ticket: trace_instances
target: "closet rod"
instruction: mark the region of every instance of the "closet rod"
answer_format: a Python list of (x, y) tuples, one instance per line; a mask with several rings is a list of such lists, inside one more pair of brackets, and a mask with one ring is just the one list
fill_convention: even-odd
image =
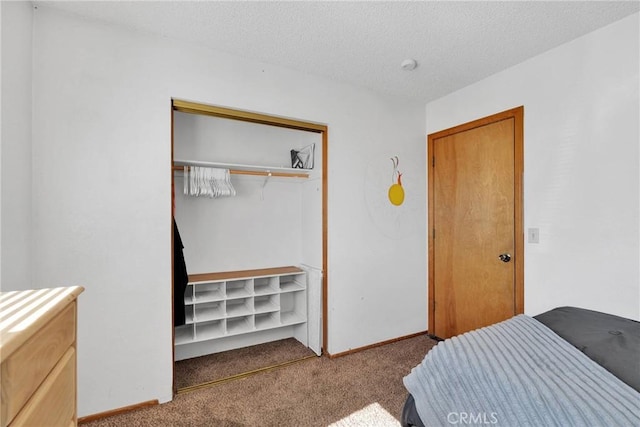
[[(263, 176), (283, 177), (292, 178), (308, 178), (310, 174), (306, 173), (275, 172), (269, 170), (259, 171), (253, 170), (249, 170), (229, 169), (230, 174), (244, 175)], [(183, 171), (185, 166), (173, 166), (172, 169), (174, 171)]]

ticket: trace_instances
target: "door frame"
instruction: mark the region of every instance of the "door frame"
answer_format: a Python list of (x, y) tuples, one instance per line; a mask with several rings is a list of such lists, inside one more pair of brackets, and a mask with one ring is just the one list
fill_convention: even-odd
[[(321, 143), (322, 167), (321, 171), (322, 193), (322, 299), (321, 337), (322, 335), (321, 352), (326, 353), (328, 346), (328, 181), (328, 125), (320, 123), (288, 118), (250, 111), (199, 103), (173, 98), (171, 102), (171, 177), (172, 189), (174, 185), (174, 111), (186, 113), (210, 116), (297, 130), (321, 134)], [(171, 337), (173, 372), (172, 378), (174, 395), (176, 394), (175, 375), (175, 329), (173, 325), (173, 291), (174, 287), (173, 276), (173, 249), (174, 245), (173, 236), (173, 228), (171, 228), (171, 282), (172, 332)], [(172, 213), (174, 199), (172, 194)]]
[(427, 141), (428, 183), (428, 304), (428, 331), (433, 334), (435, 327), (435, 283), (434, 216), (435, 211), (434, 200), (434, 140), (511, 118), (514, 119), (514, 238), (515, 245), (513, 259), (514, 265), (514, 302), (515, 314), (524, 314), (524, 237), (523, 214), (524, 130), (524, 106), (514, 108), (440, 131), (428, 135)]

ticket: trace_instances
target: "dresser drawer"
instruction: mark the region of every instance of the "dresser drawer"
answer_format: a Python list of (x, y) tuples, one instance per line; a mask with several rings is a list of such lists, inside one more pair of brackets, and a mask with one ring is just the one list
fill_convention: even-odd
[[(60, 359), (75, 342), (76, 302), (74, 301), (31, 337), (2, 363), (1, 370), (1, 409), (0, 426), (6, 426), (20, 410), (52, 371)], [(73, 375), (75, 378), (75, 367)]]
[(76, 382), (75, 349), (71, 346), (41, 386), (23, 408), (10, 425), (10, 427), (16, 427), (43, 426), (52, 427), (56, 426), (67, 427), (74, 421), (75, 416)]

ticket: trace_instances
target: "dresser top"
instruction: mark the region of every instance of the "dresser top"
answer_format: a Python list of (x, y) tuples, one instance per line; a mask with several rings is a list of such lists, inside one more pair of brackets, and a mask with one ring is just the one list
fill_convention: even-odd
[(42, 327), (50, 321), (82, 292), (84, 288), (80, 286), (64, 287), (19, 291), (0, 292), (0, 356), (3, 361), (8, 357)]

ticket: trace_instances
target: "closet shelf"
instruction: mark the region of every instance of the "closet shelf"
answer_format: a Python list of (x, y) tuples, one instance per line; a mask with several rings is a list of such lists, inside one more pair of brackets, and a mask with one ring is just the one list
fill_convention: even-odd
[(207, 167), (229, 169), (231, 174), (267, 176), (295, 178), (308, 178), (310, 169), (304, 169), (277, 167), (264, 166), (241, 164), (214, 162), (187, 160), (174, 160), (173, 171), (181, 171), (186, 166)]
[[(307, 345), (307, 273), (300, 268), (293, 266), (249, 270), (191, 274), (185, 293), (185, 307), (186, 325), (175, 327), (175, 359), (179, 360), (264, 342), (265, 337), (272, 339), (281, 339), (285, 337), (294, 337)], [(207, 346), (193, 344), (210, 341)]]

